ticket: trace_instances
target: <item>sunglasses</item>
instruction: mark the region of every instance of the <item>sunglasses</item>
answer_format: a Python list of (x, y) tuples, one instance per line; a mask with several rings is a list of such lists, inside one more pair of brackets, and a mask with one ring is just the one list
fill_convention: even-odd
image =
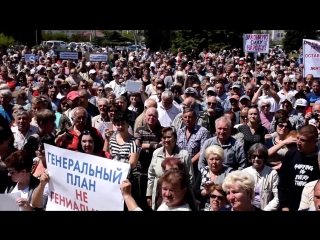
[(283, 82), (284, 85), (292, 84), (290, 82)]
[(284, 129), (289, 129), (289, 126), (287, 125), (282, 124), (278, 124), (278, 125), (280, 129), (286, 128)]
[(81, 134), (86, 135), (90, 135), (90, 131), (89, 130), (85, 130), (81, 132), (83, 133)]
[(221, 201), (225, 199), (224, 198), (223, 196), (219, 196), (212, 194), (210, 196), (211, 199), (217, 199)]
[(242, 119), (244, 119), (248, 118), (248, 116), (241, 116)]
[(57, 89), (57, 87), (53, 85), (48, 85), (49, 90), (50, 89), (55, 88), (53, 89)]
[(261, 160), (262, 158), (263, 160), (263, 156), (261, 155), (251, 155), (251, 159), (256, 159), (257, 158)]
[(207, 105), (210, 106), (214, 106), (218, 103), (214, 102), (207, 102)]

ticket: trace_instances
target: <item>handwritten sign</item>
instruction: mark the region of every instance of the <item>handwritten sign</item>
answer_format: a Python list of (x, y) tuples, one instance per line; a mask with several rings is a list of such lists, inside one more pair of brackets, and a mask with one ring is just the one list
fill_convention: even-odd
[(50, 176), (48, 201), (46, 209), (48, 211), (62, 210), (77, 211), (103, 211), (107, 210), (116, 211), (123, 211), (124, 202), (120, 190), (120, 184), (127, 176), (129, 171), (130, 165), (128, 164), (99, 157), (78, 152), (68, 150), (45, 144), (44, 143), (47, 162), (47, 168)]
[(269, 34), (244, 34), (243, 40), (244, 42), (244, 52), (251, 52), (268, 53), (269, 49)]
[(19, 192), (15, 192), (17, 193), (1, 194), (0, 195), (0, 211), (19, 211), (20, 209), (20, 207), (16, 204), (17, 198), (18, 200), (21, 196), (21, 193)]
[(320, 41), (317, 40), (303, 39), (303, 62), (304, 66), (303, 71), (303, 77), (305, 77), (309, 74), (312, 74), (315, 78), (319, 78), (320, 76)]
[(59, 59), (68, 59), (77, 60), (78, 58), (78, 52), (59, 52)]
[(28, 62), (33, 62), (37, 59), (36, 58), (35, 54), (25, 54), (24, 57), (26, 62), (30, 61)]

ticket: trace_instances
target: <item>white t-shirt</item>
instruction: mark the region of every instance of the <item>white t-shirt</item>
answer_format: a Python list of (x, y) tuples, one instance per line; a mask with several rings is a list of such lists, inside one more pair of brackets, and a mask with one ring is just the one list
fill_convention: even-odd
[[(165, 204), (167, 203), (162, 203), (157, 210), (158, 211), (192, 211), (189, 206), (190, 205), (186, 203), (183, 205), (175, 207), (169, 207)], [(139, 207), (137, 207), (137, 208), (133, 210), (136, 211), (141, 211), (143, 210)]]
[[(25, 188), (27, 189), (22, 190), (18, 190), (18, 184), (16, 184), (16, 185), (12, 191), (11, 193), (15, 193), (20, 192), (21, 196), (19, 197), (23, 198), (28, 199), (29, 187)], [(20, 211), (24, 211), (23, 207), (20, 207)]]

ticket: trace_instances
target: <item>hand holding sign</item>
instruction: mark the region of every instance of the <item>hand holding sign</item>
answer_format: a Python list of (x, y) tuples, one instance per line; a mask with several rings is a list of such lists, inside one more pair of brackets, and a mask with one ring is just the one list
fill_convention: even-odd
[(127, 179), (125, 179), (122, 183), (120, 187), (121, 192), (123, 196), (127, 196), (131, 195), (131, 189), (132, 187), (130, 181)]

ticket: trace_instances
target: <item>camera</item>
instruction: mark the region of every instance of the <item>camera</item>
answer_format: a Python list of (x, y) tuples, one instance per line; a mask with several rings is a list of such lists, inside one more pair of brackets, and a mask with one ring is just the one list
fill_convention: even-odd
[(312, 119), (318, 120), (319, 116), (318, 114), (312, 114), (311, 116), (311, 120)]

